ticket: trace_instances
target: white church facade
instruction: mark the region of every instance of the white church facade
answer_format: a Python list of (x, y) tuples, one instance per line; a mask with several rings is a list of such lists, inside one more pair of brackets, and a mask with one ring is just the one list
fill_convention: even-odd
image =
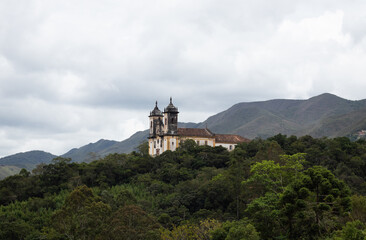
[(156, 156), (168, 150), (174, 151), (178, 148), (180, 143), (187, 139), (192, 139), (199, 145), (207, 145), (212, 147), (219, 146), (225, 147), (230, 151), (234, 149), (237, 144), (243, 142), (249, 142), (249, 140), (238, 135), (228, 134), (215, 134), (208, 129), (190, 128), (178, 128), (178, 109), (173, 105), (171, 97), (170, 102), (168, 106), (161, 112), (158, 107), (156, 101), (155, 108), (150, 112), (149, 119), (150, 128), (148, 141), (149, 147), (149, 154), (152, 156)]

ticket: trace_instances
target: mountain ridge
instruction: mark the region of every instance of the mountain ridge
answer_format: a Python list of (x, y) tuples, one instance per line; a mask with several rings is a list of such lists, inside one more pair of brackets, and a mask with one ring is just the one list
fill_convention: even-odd
[[(202, 128), (207, 128), (216, 133), (237, 134), (250, 139), (258, 137), (265, 138), (270, 137), (279, 133), (286, 135), (293, 135), (297, 136), (310, 135), (314, 137), (331, 137), (348, 136), (356, 132), (366, 128), (366, 99), (360, 100), (348, 100), (329, 93), (326, 93), (303, 100), (293, 99), (274, 99), (265, 101), (247, 102), (238, 103), (223, 111), (209, 117), (205, 121), (198, 123), (178, 123), (179, 127)], [(139, 131), (123, 141), (118, 141), (101, 139), (94, 143), (90, 143), (81, 147), (71, 149), (60, 157), (70, 158), (74, 161), (79, 162), (96, 160), (111, 153), (128, 153), (136, 150), (137, 146), (147, 139), (148, 135), (148, 129), (143, 131)], [(5, 157), (0, 160), (0, 165), (7, 165), (22, 168), (30, 169), (36, 163), (32, 157), (28, 158), (21, 153)], [(50, 156), (55, 157), (57, 156), (43, 152), (44, 157), (49, 156), (45, 160), (51, 162)]]
[[(314, 137), (334, 137), (341, 136), (340, 131), (331, 131), (326, 135), (322, 135), (321, 131), (318, 126), (324, 125), (326, 121), (331, 122), (329, 118), (336, 119), (348, 114), (366, 109), (366, 100), (353, 101), (344, 99), (332, 94), (326, 93), (304, 100), (296, 100), (278, 99), (256, 102), (246, 102), (238, 103), (226, 110), (210, 117), (205, 121), (200, 123), (198, 127), (201, 127), (205, 125), (213, 131), (219, 133), (223, 130), (227, 133), (235, 133), (251, 139), (258, 137), (266, 138), (279, 133), (299, 136), (308, 134)], [(359, 128), (366, 128), (366, 121), (364, 120), (359, 124)], [(357, 129), (350, 127), (351, 131), (356, 131)], [(363, 113), (360, 118), (365, 119)], [(312, 130), (310, 129), (319, 129), (318, 131)], [(347, 131), (346, 135), (352, 133)], [(351, 121), (353, 124), (356, 119)]]

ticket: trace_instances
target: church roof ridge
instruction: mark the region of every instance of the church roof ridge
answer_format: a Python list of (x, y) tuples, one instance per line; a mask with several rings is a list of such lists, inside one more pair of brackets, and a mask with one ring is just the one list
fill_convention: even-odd
[(233, 134), (215, 134), (215, 141), (218, 143), (235, 143), (235, 144), (243, 142), (250, 142), (250, 140), (239, 135)]
[(189, 137), (187, 136), (203, 137), (207, 137), (212, 138), (216, 135), (212, 133), (212, 132), (207, 129), (195, 128), (178, 128), (178, 135), (180, 136), (184, 136)]

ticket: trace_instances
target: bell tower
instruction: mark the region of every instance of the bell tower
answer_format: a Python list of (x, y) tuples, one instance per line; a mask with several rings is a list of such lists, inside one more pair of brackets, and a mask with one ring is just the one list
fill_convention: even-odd
[(149, 116), (150, 126), (149, 136), (150, 138), (158, 136), (162, 134), (163, 130), (163, 124), (162, 120), (163, 116), (162, 112), (160, 111), (157, 105), (157, 101), (156, 100), (155, 108), (151, 111)]
[(165, 108), (163, 114), (164, 114), (163, 123), (164, 128), (163, 129), (164, 135), (177, 135), (178, 133), (178, 108), (175, 107), (172, 102), (172, 98), (170, 96), (170, 101), (169, 105)]

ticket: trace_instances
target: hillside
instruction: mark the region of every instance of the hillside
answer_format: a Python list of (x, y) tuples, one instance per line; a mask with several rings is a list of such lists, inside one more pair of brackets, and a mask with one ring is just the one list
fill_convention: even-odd
[[(139, 145), (145, 141), (147, 141), (149, 130), (145, 130), (137, 132), (127, 139), (119, 142), (115, 141), (101, 139), (95, 143), (90, 143), (86, 145), (79, 148), (75, 148), (66, 153), (62, 155), (62, 157), (69, 158), (76, 162), (80, 162), (84, 161), (88, 162), (104, 157), (109, 154), (114, 153), (129, 153), (136, 150)], [(194, 127), (198, 125), (194, 123), (179, 123), (179, 126), (184, 127)]]
[[(210, 117), (202, 123), (179, 123), (179, 127), (200, 128), (208, 127), (212, 131), (216, 133), (227, 133), (238, 134), (249, 139), (270, 137), (279, 133), (287, 135), (294, 135), (299, 136), (310, 135), (317, 138), (325, 136), (327, 137), (350, 136), (361, 130), (366, 129), (366, 100), (354, 101), (347, 100), (331, 94), (326, 93), (306, 100), (294, 100), (280, 99), (257, 102), (245, 102), (236, 104), (224, 111)], [(84, 161), (89, 162), (103, 157), (111, 153), (128, 153), (136, 150), (138, 145), (147, 140), (148, 134), (148, 130), (144, 130), (136, 133), (126, 140), (120, 141), (107, 140), (102, 139), (94, 143), (90, 143), (79, 148), (75, 148), (60, 156), (70, 158), (76, 162), (80, 162)], [(7, 170), (0, 170), (5, 174), (10, 171), (9, 167), (25, 168), (30, 170), (42, 162), (49, 163), (55, 156), (51, 154), (39, 151), (32, 151), (17, 154), (0, 159), (0, 165), (7, 166)]]
[(112, 153), (128, 153), (134, 151), (139, 144), (147, 139), (148, 134), (148, 130), (140, 131), (134, 134), (129, 138), (121, 142), (101, 139), (95, 143), (90, 143), (86, 145), (79, 148), (75, 148), (66, 153), (62, 155), (62, 157), (69, 158), (76, 162), (80, 162), (84, 161), (89, 162), (100, 158)]
[[(280, 134), (266, 140), (258, 139), (240, 144), (230, 153), (223, 147), (198, 146), (192, 141), (186, 141), (178, 151), (163, 153), (153, 158), (145, 153), (115, 154), (90, 163), (70, 163), (66, 161), (55, 161), (51, 164), (40, 166), (33, 175), (25, 171), (20, 174), (0, 181), (0, 239), (147, 239), (151, 240), (170, 239), (248, 239), (252, 240), (267, 239), (284, 239), (295, 240), (300, 239), (339, 240), (366, 239), (366, 164), (366, 141), (351, 142), (348, 138), (343, 137), (331, 139), (306, 136), (297, 138), (284, 136)], [(97, 145), (103, 145), (103, 141)]]
[(10, 176), (16, 174), (18, 174), (20, 172), (21, 168), (14, 166), (4, 165), (0, 165), (0, 180), (6, 178), (4, 177)]
[(46, 163), (46, 164), (50, 163), (52, 159), (56, 157), (57, 156), (43, 151), (35, 150), (31, 151), (19, 153), (1, 158), (0, 161), (0, 165), (14, 166), (20, 168), (24, 168), (28, 170), (32, 169), (37, 165), (41, 163)]
[(279, 133), (298, 136), (309, 135), (316, 137), (330, 137), (345, 136), (353, 133), (358, 130), (366, 129), (366, 100), (356, 101), (347, 100), (331, 94), (326, 93), (306, 100), (288, 100), (282, 99), (257, 102), (239, 103), (224, 111), (208, 118), (208, 119), (197, 126), (202, 128), (206, 126), (214, 132), (221, 133), (231, 133), (238, 134), (251, 139), (258, 137), (265, 138), (275, 135)]
[(56, 155), (42, 151), (34, 150), (36, 151), (31, 151), (19, 153), (1, 158), (0, 161), (0, 179), (2, 179), (8, 176), (19, 173), (19, 171), (23, 168), (27, 169), (29, 171), (36, 167), (38, 164), (42, 163), (46, 163), (46, 164), (50, 163), (52, 159), (56, 157)]

